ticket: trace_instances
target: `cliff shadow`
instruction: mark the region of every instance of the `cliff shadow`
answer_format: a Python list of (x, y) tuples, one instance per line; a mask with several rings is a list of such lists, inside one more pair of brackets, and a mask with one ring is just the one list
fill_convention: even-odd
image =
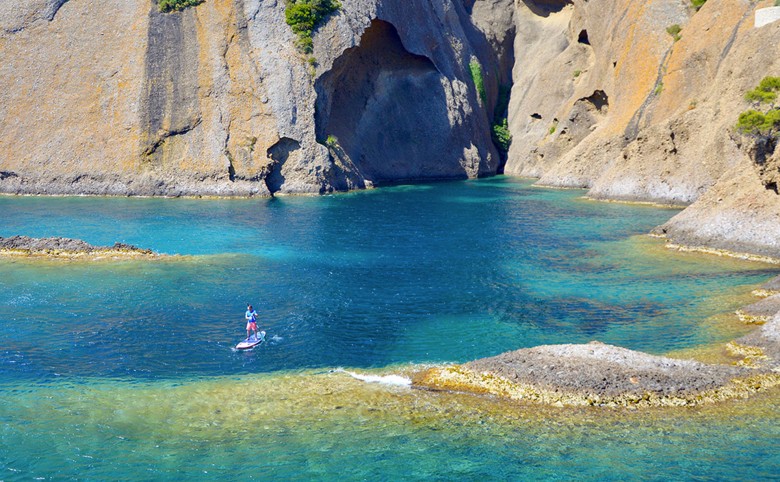
[(291, 138), (283, 137), (276, 143), (267, 150), (267, 155), (273, 162), (270, 167), (270, 171), (265, 178), (266, 185), (271, 194), (278, 192), (284, 184), (286, 179), (283, 170), (287, 162), (291, 157), (300, 158), (300, 150), (301, 146), (299, 142)]
[(335, 61), (331, 70), (323, 74), (315, 83), (317, 95), (315, 118), (317, 139), (322, 143), (337, 144), (367, 180), (377, 183), (405, 180), (418, 180), (444, 178), (467, 178), (467, 173), (461, 162), (465, 146), (463, 139), (456, 138), (450, 123), (447, 90), (450, 82), (437, 69), (429, 58), (411, 53), (405, 49), (395, 27), (387, 22), (375, 19), (361, 37), (360, 45), (347, 50)]

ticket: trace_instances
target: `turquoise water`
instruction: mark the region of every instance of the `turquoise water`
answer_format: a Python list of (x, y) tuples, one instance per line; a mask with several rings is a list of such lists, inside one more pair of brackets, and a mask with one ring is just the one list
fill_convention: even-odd
[[(753, 285), (777, 274), (765, 265), (671, 252), (642, 234), (676, 214), (675, 210), (584, 201), (580, 191), (542, 190), (520, 180), (498, 179), (406, 186), (329, 197), (232, 200), (53, 198), (0, 198), (0, 235), (65, 236), (108, 245), (118, 241), (185, 257), (158, 262), (134, 261), (99, 263), (3, 260), (0, 269), (0, 479), (143, 479), (212, 478), (393, 480), (397, 479), (558, 478), (763, 478), (779, 473), (780, 463), (773, 447), (780, 439), (776, 395), (719, 409), (638, 414), (520, 408), (474, 397), (432, 393), (360, 382), (333, 368), (379, 373), (408, 372), (421, 364), (464, 361), (518, 348), (550, 343), (601, 341), (660, 354), (726, 342), (747, 331), (726, 314), (743, 304)], [(270, 343), (249, 353), (231, 349), (244, 335), (243, 312), (248, 301), (257, 308)]]

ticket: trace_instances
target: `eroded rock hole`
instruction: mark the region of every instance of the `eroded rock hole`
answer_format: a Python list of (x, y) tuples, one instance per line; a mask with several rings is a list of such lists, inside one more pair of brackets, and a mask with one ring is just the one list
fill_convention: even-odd
[(600, 90), (596, 90), (592, 95), (579, 100), (590, 102), (595, 108), (595, 109), (602, 113), (606, 113), (609, 107), (608, 96), (604, 91)]
[(550, 14), (558, 12), (568, 5), (572, 3), (571, 0), (524, 0), (524, 2), (527, 6), (534, 14), (546, 17)]
[(284, 137), (267, 150), (267, 156), (272, 159), (273, 163), (270, 171), (265, 180), (267, 188), (272, 194), (278, 192), (284, 184), (285, 180), (282, 170), (284, 166), (291, 154), (300, 149), (300, 143), (293, 139)]
[(531, 118), (538, 120), (541, 120), (542, 118), (542, 116), (541, 115), (537, 113), (533, 113), (532, 115), (531, 113)]
[(578, 38), (578, 43), (588, 45), (590, 45), (590, 42), (588, 36), (587, 30), (584, 29), (579, 33)]
[(406, 50), (394, 26), (384, 21), (374, 20), (362, 36), (359, 46), (346, 50), (334, 63), (332, 69), (321, 76), (315, 84), (317, 95), (315, 117), (317, 138), (321, 143), (337, 141), (338, 145), (365, 178), (376, 182), (407, 179), (423, 179), (440, 175), (452, 176), (458, 173), (441, 173), (442, 165), (435, 163), (451, 150), (451, 130), (448, 117), (447, 98), (443, 85), (446, 80), (439, 72), (431, 60)]

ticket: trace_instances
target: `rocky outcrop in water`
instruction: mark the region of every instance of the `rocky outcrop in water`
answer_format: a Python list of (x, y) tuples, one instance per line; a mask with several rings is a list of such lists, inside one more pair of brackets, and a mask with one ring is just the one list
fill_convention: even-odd
[(14, 236), (5, 238), (0, 237), (0, 256), (13, 257), (37, 257), (71, 259), (107, 259), (155, 258), (162, 256), (150, 250), (139, 248), (135, 246), (122, 243), (116, 243), (112, 246), (98, 246), (92, 245), (82, 240), (58, 237), (40, 238), (33, 238), (25, 236)]
[(742, 359), (734, 365), (717, 365), (652, 355), (596, 342), (585, 345), (552, 345), (523, 349), (459, 365), (430, 368), (415, 375), (414, 386), (421, 388), (490, 394), (519, 401), (561, 406), (623, 406), (642, 407), (665, 406), (693, 406), (749, 396), (753, 393), (780, 385), (780, 312), (773, 319), (749, 335), (727, 345), (732, 355)]
[(519, 401), (559, 406), (615, 406), (642, 407), (665, 406), (693, 406), (746, 397), (753, 393), (780, 385), (780, 286), (780, 276), (753, 292), (764, 299), (740, 309), (737, 314), (744, 323), (761, 325), (747, 335), (725, 345), (725, 349), (734, 361), (731, 365), (715, 364), (657, 356), (596, 342), (583, 345), (550, 345), (517, 350), (459, 365), (433, 367), (416, 373), (413, 386), (424, 389), (460, 391), (494, 395)]
[(542, 346), (514, 351), (456, 366), (433, 368), (417, 376), (415, 384), (419, 387), (493, 394), (513, 399), (554, 405), (661, 406), (696, 405), (742, 396), (750, 392), (780, 384), (780, 378), (765, 371), (758, 373), (753, 369), (737, 366), (711, 365), (689, 360), (680, 360), (646, 354), (600, 343), (591, 343), (586, 345), (562, 345)]

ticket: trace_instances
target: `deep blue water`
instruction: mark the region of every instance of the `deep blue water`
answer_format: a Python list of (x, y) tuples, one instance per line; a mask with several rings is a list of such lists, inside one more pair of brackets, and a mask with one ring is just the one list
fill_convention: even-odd
[[(406, 405), (445, 403), (430, 394), (390, 393), (382, 389), (353, 387), (336, 375), (318, 375), (338, 366), (364, 370), (409, 364), (459, 362), (538, 344), (599, 341), (657, 353), (722, 343), (745, 331), (742, 325), (711, 321), (718, 315), (735, 310), (751, 287), (777, 273), (764, 265), (668, 251), (643, 234), (677, 213), (670, 209), (595, 202), (579, 199), (583, 192), (539, 189), (522, 180), (498, 179), (406, 186), (329, 197), (225, 200), (0, 197), (0, 235), (65, 236), (107, 246), (118, 241), (186, 257), (158, 262), (140, 261), (86, 263), (0, 260), (0, 417), (6, 425), (0, 435), (0, 478), (50, 477), (108, 479), (207, 478), (208, 466), (218, 474), (247, 478), (337, 478), (394, 480), (408, 474), (410, 450), (421, 458), (417, 478), (570, 477), (583, 470), (593, 478), (623, 478), (613, 472), (640, 475), (626, 462), (609, 461), (612, 429), (557, 420), (558, 428), (550, 430), (542, 416), (527, 433), (501, 417), (473, 433), (434, 409), (423, 409), (419, 425)], [(718, 418), (713, 434), (695, 427), (675, 436), (676, 425), (696, 427), (688, 418), (672, 423), (632, 419), (609, 422), (641, 453), (642, 439), (657, 430), (675, 440), (655, 448), (672, 459), (661, 464), (689, 467), (686, 478), (695, 476), (697, 467), (714, 464), (712, 455), (683, 455), (692, 435), (716, 456), (726, 448), (723, 433), (747, 433), (757, 447), (740, 459), (734, 452), (721, 468), (727, 474), (735, 460), (756, 462), (780, 433), (777, 419), (749, 413), (736, 431), (733, 418)], [(265, 373), (236, 397), (267, 407), (275, 425), (262, 433), (234, 435), (240, 420), (218, 422), (217, 407), (231, 401), (231, 381)], [(247, 301), (255, 306), (271, 342), (250, 353), (231, 349), (244, 335), (244, 311)], [(328, 415), (317, 387), (321, 384), (394, 416), (391, 421), (356, 407)], [(573, 433), (581, 439), (552, 462), (527, 451), (559, 444)], [(71, 443), (98, 455), (86, 460), (50, 447)], [(469, 424), (478, 424), (480, 410), (458, 407)], [(640, 458), (640, 473), (658, 462), (649, 453)], [(321, 452), (333, 433), (345, 445)], [(193, 434), (188, 413), (197, 419), (206, 435)], [(274, 462), (252, 455), (258, 449), (274, 454)], [(312, 420), (297, 425), (284, 415)], [(355, 456), (369, 446), (371, 459)], [(242, 418), (261, 417), (239, 409)], [(272, 384), (278, 395), (265, 398)], [(118, 414), (117, 404), (132, 406)], [(160, 445), (169, 458), (158, 458)], [(752, 475), (767, 475), (766, 466)]]

